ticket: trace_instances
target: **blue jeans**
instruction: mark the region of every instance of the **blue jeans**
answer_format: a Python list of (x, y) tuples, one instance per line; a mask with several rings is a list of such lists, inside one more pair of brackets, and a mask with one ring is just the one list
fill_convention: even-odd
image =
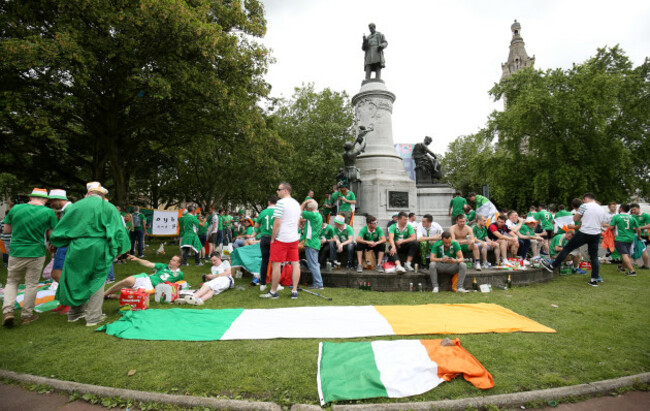
[(144, 232), (143, 230), (135, 230), (130, 232), (130, 236), (131, 244), (130, 254), (133, 255), (136, 242), (137, 240), (138, 246), (138, 256), (143, 255)]
[(231, 243), (232, 241), (232, 232), (231, 228), (224, 228), (223, 231), (223, 245), (225, 246)]
[(115, 279), (114, 268), (113, 264), (111, 264), (107, 278), (107, 280), (112, 281), (116, 280)]
[(305, 247), (305, 251), (307, 262), (308, 267), (312, 275), (313, 282), (312, 286), (318, 286), (322, 287), (323, 283), (321, 274), (320, 269), (320, 265), (318, 260), (319, 254), (319, 250), (309, 247)]
[[(355, 243), (350, 243), (343, 246), (343, 252), (347, 251), (348, 259), (348, 266), (354, 266), (355, 264), (354, 251), (355, 253)], [(338, 260), (337, 255), (337, 244), (334, 240), (328, 244), (330, 244), (330, 259), (332, 262)]]
[(575, 234), (552, 263), (552, 267), (555, 268), (559, 266), (569, 253), (587, 243), (588, 249), (588, 253), (590, 257), (592, 270), (591, 275), (591, 280), (596, 280), (600, 277), (599, 272), (598, 250), (600, 242), (600, 234), (591, 235), (582, 233), (583, 232), (577, 230)]
[(240, 247), (242, 247), (246, 244), (244, 244), (245, 240), (243, 239), (236, 239), (233, 244), (233, 249), (236, 249)]

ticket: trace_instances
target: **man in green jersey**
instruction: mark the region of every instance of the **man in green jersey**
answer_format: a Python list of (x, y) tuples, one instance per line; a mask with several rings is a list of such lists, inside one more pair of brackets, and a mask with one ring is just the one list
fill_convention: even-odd
[(493, 250), (494, 252), (497, 264), (500, 261), (501, 249), (499, 242), (494, 241), (488, 237), (488, 229), (486, 225), (486, 217), (478, 214), (476, 218), (477, 223), (472, 228), (476, 243), (479, 248), (482, 257), (481, 266), (488, 269), (491, 265), (488, 263), (487, 254), (489, 250)]
[(642, 254), (643, 266), (639, 269), (646, 270), (650, 269), (648, 253), (647, 247), (649, 239), (650, 219), (650, 214), (646, 213), (642, 213), (639, 203), (631, 203), (630, 206), (630, 213), (635, 220), (636, 220), (639, 227), (641, 239), (646, 247)]
[(140, 212), (140, 208), (137, 206), (135, 206), (131, 214), (132, 215), (133, 229), (130, 234), (131, 245), (130, 254), (134, 255), (136, 241), (138, 245), (137, 249), (138, 253), (138, 257), (143, 258), (144, 239), (146, 234), (146, 225), (147, 221), (145, 216)]
[(220, 218), (223, 222), (223, 245), (226, 246), (232, 242), (232, 224), (233, 218), (228, 210), (220, 210)]
[(350, 223), (356, 202), (356, 197), (354, 193), (347, 188), (349, 187), (342, 185), (338, 191), (332, 194), (331, 198), (332, 204), (338, 204), (338, 215), (344, 215), (346, 225)]
[(200, 262), (199, 253), (202, 246), (198, 237), (198, 230), (199, 222), (195, 215), (197, 209), (193, 206), (188, 206), (187, 209), (188, 213), (178, 222), (183, 226), (183, 234), (180, 247), (182, 251), (183, 261), (184, 266), (190, 265), (187, 262), (187, 258), (190, 250), (194, 250), (195, 264), (197, 266), (201, 266), (204, 264)]
[(348, 268), (354, 268), (354, 253), (355, 249), (353, 228), (345, 223), (345, 217), (341, 215), (337, 215), (334, 219), (334, 241), (330, 243), (330, 259), (334, 265), (339, 265), (337, 255), (344, 252), (347, 252)]
[(51, 243), (57, 247), (68, 247), (61, 276), (55, 297), (60, 303), (71, 307), (68, 313), (68, 322), (75, 322), (85, 317), (86, 326), (94, 326), (105, 319), (102, 309), (105, 282), (116, 256), (129, 250), (129, 239), (121, 217), (115, 206), (106, 201), (104, 196), (108, 192), (97, 182), (87, 183), (88, 194), (85, 198), (69, 206), (50, 237)]
[(553, 215), (547, 210), (545, 204), (539, 204), (539, 211), (533, 216), (539, 223), (542, 229), (546, 233), (545, 237), (547, 242), (550, 242), (554, 235), (554, 226), (555, 224)]
[[(563, 249), (570, 240), (574, 237), (575, 233), (574, 229), (569, 229), (568, 231), (556, 234), (551, 241), (550, 246), (550, 257), (555, 258)], [(569, 257), (573, 264), (572, 273), (577, 274), (584, 274), (587, 272), (579, 268), (581, 260), (582, 260), (580, 250), (576, 249), (569, 253)]]
[(184, 275), (180, 268), (182, 259), (180, 255), (172, 256), (168, 264), (150, 262), (146, 260), (137, 258), (129, 255), (128, 260), (136, 262), (143, 266), (154, 270), (154, 273), (150, 275), (143, 273), (137, 275), (129, 276), (122, 280), (117, 282), (104, 293), (104, 298), (111, 299), (119, 299), (118, 292), (123, 288), (133, 288), (135, 289), (142, 288), (148, 291), (155, 289), (156, 285), (166, 282), (174, 283), (184, 279)]
[(260, 235), (260, 247), (262, 258), (260, 273), (260, 291), (264, 291), (266, 290), (268, 266), (270, 254), (271, 235), (273, 228), (274, 218), (273, 214), (278, 198), (276, 195), (270, 195), (267, 200), (267, 208), (260, 213), (256, 221), (255, 226), (259, 231)]
[(321, 228), (321, 246), (319, 258), (319, 262), (322, 266), (330, 255), (330, 243), (334, 242), (336, 241), (334, 228), (329, 224), (324, 221)]
[(362, 256), (364, 251), (373, 251), (375, 256), (377, 257), (377, 271), (382, 272), (384, 271), (381, 265), (385, 250), (386, 237), (381, 227), (378, 227), (378, 223), (376, 217), (369, 215), (366, 218), (367, 225), (361, 229), (356, 239), (357, 263), (357, 272), (363, 272)]
[(628, 269), (627, 276), (637, 276), (632, 264), (630, 256), (635, 237), (641, 232), (640, 231), (637, 221), (634, 217), (629, 214), (630, 209), (630, 205), (626, 204), (621, 204), (619, 207), (619, 213), (612, 217), (609, 224), (610, 229), (614, 230), (615, 236), (615, 247), (617, 252), (621, 255), (623, 266)]
[[(389, 234), (388, 240), (390, 245), (389, 250), (389, 261), (394, 262), (396, 266), (396, 272), (401, 274), (407, 271), (413, 271), (412, 262), (418, 250), (417, 236), (412, 226), (408, 224), (408, 217), (406, 212), (400, 212), (397, 219), (397, 223), (390, 226), (388, 230)], [(399, 256), (400, 252), (407, 252), (407, 260), (403, 268)]]
[(325, 199), (322, 204), (321, 211), (321, 212), (323, 216), (323, 220), (325, 223), (329, 223), (329, 220), (332, 209), (331, 193), (326, 193), (325, 195)]
[(454, 198), (450, 201), (448, 213), (448, 216), (451, 217), (451, 223), (452, 225), (456, 224), (456, 217), (459, 215), (464, 214), (464, 207), (467, 203), (466, 199), (462, 197), (462, 191), (456, 191)]
[(24, 275), (26, 285), (23, 308), (21, 314), (22, 323), (27, 324), (38, 319), (38, 315), (34, 314), (34, 309), (37, 292), (38, 281), (45, 262), (46, 248), (45, 241), (57, 224), (56, 214), (52, 209), (45, 206), (48, 198), (47, 190), (35, 188), (29, 196), (29, 203), (14, 205), (5, 218), (3, 231), (5, 235), (12, 234), (9, 252), (8, 271), (3, 303), (3, 326), (10, 327), (14, 325), (14, 307), (19, 283)]
[(453, 240), (450, 232), (446, 231), (441, 234), (441, 240), (434, 243), (431, 247), (431, 254), (429, 268), (429, 272), (433, 288), (432, 293), (439, 293), (438, 273), (454, 275), (458, 272), (457, 287), (456, 293), (464, 293), (468, 292), (464, 288), (464, 282), (466, 271), (463, 254), (459, 243)]
[(321, 246), (321, 232), (323, 220), (321, 215), (318, 211), (318, 203), (312, 199), (307, 199), (301, 205), (301, 216), (304, 221), (303, 235), (307, 265), (312, 277), (312, 285), (308, 287), (311, 289), (323, 289), (323, 282), (320, 270), (320, 265), (318, 259)]

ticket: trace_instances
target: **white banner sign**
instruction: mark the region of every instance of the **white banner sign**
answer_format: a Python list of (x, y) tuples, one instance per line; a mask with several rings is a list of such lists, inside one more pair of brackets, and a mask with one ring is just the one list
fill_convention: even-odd
[(178, 211), (167, 211), (153, 210), (152, 235), (178, 235)]

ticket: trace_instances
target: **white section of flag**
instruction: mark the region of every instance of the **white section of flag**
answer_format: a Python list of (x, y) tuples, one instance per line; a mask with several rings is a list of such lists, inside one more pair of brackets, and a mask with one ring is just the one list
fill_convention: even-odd
[(385, 318), (379, 314), (373, 306), (339, 306), (337, 307), (304, 307), (280, 308), (271, 310), (265, 309), (255, 309), (245, 310), (233, 323), (220, 339), (225, 340), (253, 339), (294, 338), (350, 338), (385, 335), (395, 335), (391, 326)]
[(438, 377), (438, 365), (430, 359), (426, 349), (419, 340), (400, 340), (398, 341), (376, 341), (372, 343), (377, 368), (380, 373), (380, 377), (389, 397), (398, 398), (421, 394), (428, 391), (445, 381)]

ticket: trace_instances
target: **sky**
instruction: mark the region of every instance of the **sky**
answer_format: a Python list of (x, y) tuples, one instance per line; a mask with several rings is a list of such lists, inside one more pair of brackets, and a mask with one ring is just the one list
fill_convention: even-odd
[(487, 93), (501, 77), (501, 64), (506, 62), (512, 37), (511, 26), (516, 18), (521, 25), (521, 32), (528, 55), (536, 57), (535, 67), (543, 70), (551, 68), (568, 68), (595, 55), (597, 48), (619, 44), (635, 66), (640, 65), (650, 52), (650, 0), (536, 0), (473, 0), (440, 1), (436, 0), (263, 0), (267, 21), (267, 33), (262, 41), (270, 49), (276, 62), (270, 65), (266, 79), (272, 85), (272, 97), (290, 97), (295, 87), (314, 82), (317, 91), (327, 88), (345, 92), (351, 97), (358, 93), (364, 76), (363, 65), (362, 36), (369, 33), (367, 25), (373, 21), (389, 42), (385, 53), (386, 67), (381, 73), (387, 88), (396, 95), (392, 118), (394, 143), (417, 143), (428, 135), (434, 139), (430, 147), (436, 153), (446, 153), (448, 144), (459, 136), (475, 133), (484, 126), (491, 111), (503, 109), (502, 101), (495, 102)]

